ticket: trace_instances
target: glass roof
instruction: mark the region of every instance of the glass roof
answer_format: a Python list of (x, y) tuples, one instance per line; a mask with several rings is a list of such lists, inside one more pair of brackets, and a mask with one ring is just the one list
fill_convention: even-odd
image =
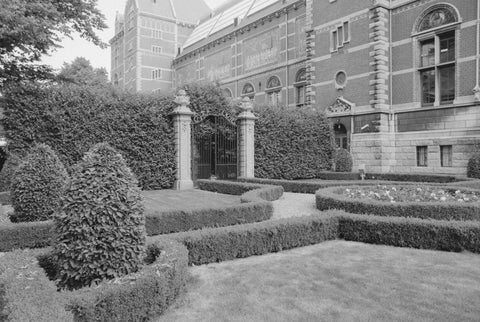
[(233, 25), (235, 17), (239, 19), (239, 22), (248, 16), (258, 12), (271, 5), (279, 1), (280, 0), (244, 0), (209, 19), (199, 25), (192, 33), (182, 47), (186, 48), (205, 38), (214, 33)]
[(249, 16), (277, 2), (279, 0), (256, 0), (252, 7), (251, 8), (248, 13), (248, 17)]

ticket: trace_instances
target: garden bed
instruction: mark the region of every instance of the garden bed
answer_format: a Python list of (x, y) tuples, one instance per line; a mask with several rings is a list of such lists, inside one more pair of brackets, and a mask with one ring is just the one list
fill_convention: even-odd
[(55, 283), (47, 278), (47, 274), (55, 275), (55, 266), (49, 258), (50, 249), (27, 250), (19, 250), (4, 254), (0, 266), (0, 287), (3, 291), (3, 295), (0, 299), (0, 321), (36, 321), (40, 322), (63, 321), (144, 321), (163, 312), (184, 289), (187, 269), (187, 251), (185, 247), (173, 241), (165, 239), (160, 243), (156, 243), (157, 250), (150, 249), (159, 256), (155, 259), (151, 258), (152, 262), (144, 267), (138, 272), (115, 280), (102, 282), (97, 286), (84, 288), (74, 291), (57, 292)]
[[(343, 194), (347, 191), (366, 191), (363, 189), (372, 189), (369, 191), (374, 191), (377, 186), (364, 187), (356, 186), (345, 186), (341, 187), (333, 187), (321, 189), (316, 192), (316, 204), (318, 210), (339, 209), (352, 213), (361, 214), (369, 214), (381, 216), (415, 217), (426, 219), (449, 220), (471, 220), (480, 221), (480, 203), (477, 201), (473, 202), (443, 201), (412, 201), (396, 202), (368, 199), (367, 197), (370, 193), (365, 193), (364, 199), (352, 198)], [(462, 188), (460, 193), (476, 194), (480, 193), (480, 190)], [(440, 189), (446, 191), (457, 191), (457, 188), (437, 186), (435, 189)], [(403, 186), (397, 185), (395, 189), (411, 189), (412, 186), (407, 185)], [(387, 195), (379, 197), (389, 199)], [(375, 191), (372, 195), (379, 194)]]
[[(149, 236), (200, 229), (210, 227), (220, 227), (262, 221), (272, 218), (273, 207), (270, 201), (280, 198), (283, 193), (282, 187), (221, 181), (199, 180), (199, 186), (204, 190), (237, 195), (241, 195), (242, 204), (229, 206), (214, 207), (195, 210), (152, 211), (146, 214), (146, 229)], [(0, 253), (14, 249), (46, 247), (51, 244), (53, 225), (52, 220), (43, 222), (7, 223), (0, 223)]]

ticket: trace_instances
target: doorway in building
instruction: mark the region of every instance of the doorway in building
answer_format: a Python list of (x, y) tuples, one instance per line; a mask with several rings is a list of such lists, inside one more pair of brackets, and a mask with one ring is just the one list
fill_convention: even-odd
[(348, 150), (350, 149), (349, 144), (349, 139), (346, 127), (341, 123), (338, 122), (334, 124), (334, 128), (335, 142), (337, 146), (337, 147), (342, 148)]

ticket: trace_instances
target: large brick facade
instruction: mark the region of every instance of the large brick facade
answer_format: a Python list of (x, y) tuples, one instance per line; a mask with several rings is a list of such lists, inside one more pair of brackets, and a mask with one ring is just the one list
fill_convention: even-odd
[(354, 157), (354, 168), (365, 167), (367, 172), (391, 172), (465, 174), (467, 161), (480, 139), (479, 37), (480, 23), (479, 0), (264, 0), (245, 0), (234, 2), (198, 25), (184, 42), (181, 53), (173, 60), (173, 84), (176, 88), (190, 81), (215, 81), (232, 97), (250, 96), (257, 103), (278, 104), (301, 108), (314, 108), (324, 110), (332, 121), (338, 144), (349, 149)]

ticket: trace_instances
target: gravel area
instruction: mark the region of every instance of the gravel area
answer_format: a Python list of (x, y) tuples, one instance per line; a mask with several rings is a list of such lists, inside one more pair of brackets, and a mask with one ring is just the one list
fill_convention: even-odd
[(291, 193), (285, 192), (279, 200), (273, 201), (274, 213), (271, 219), (276, 219), (292, 217), (309, 216), (320, 212), (316, 207), (315, 199), (315, 195), (313, 194)]

